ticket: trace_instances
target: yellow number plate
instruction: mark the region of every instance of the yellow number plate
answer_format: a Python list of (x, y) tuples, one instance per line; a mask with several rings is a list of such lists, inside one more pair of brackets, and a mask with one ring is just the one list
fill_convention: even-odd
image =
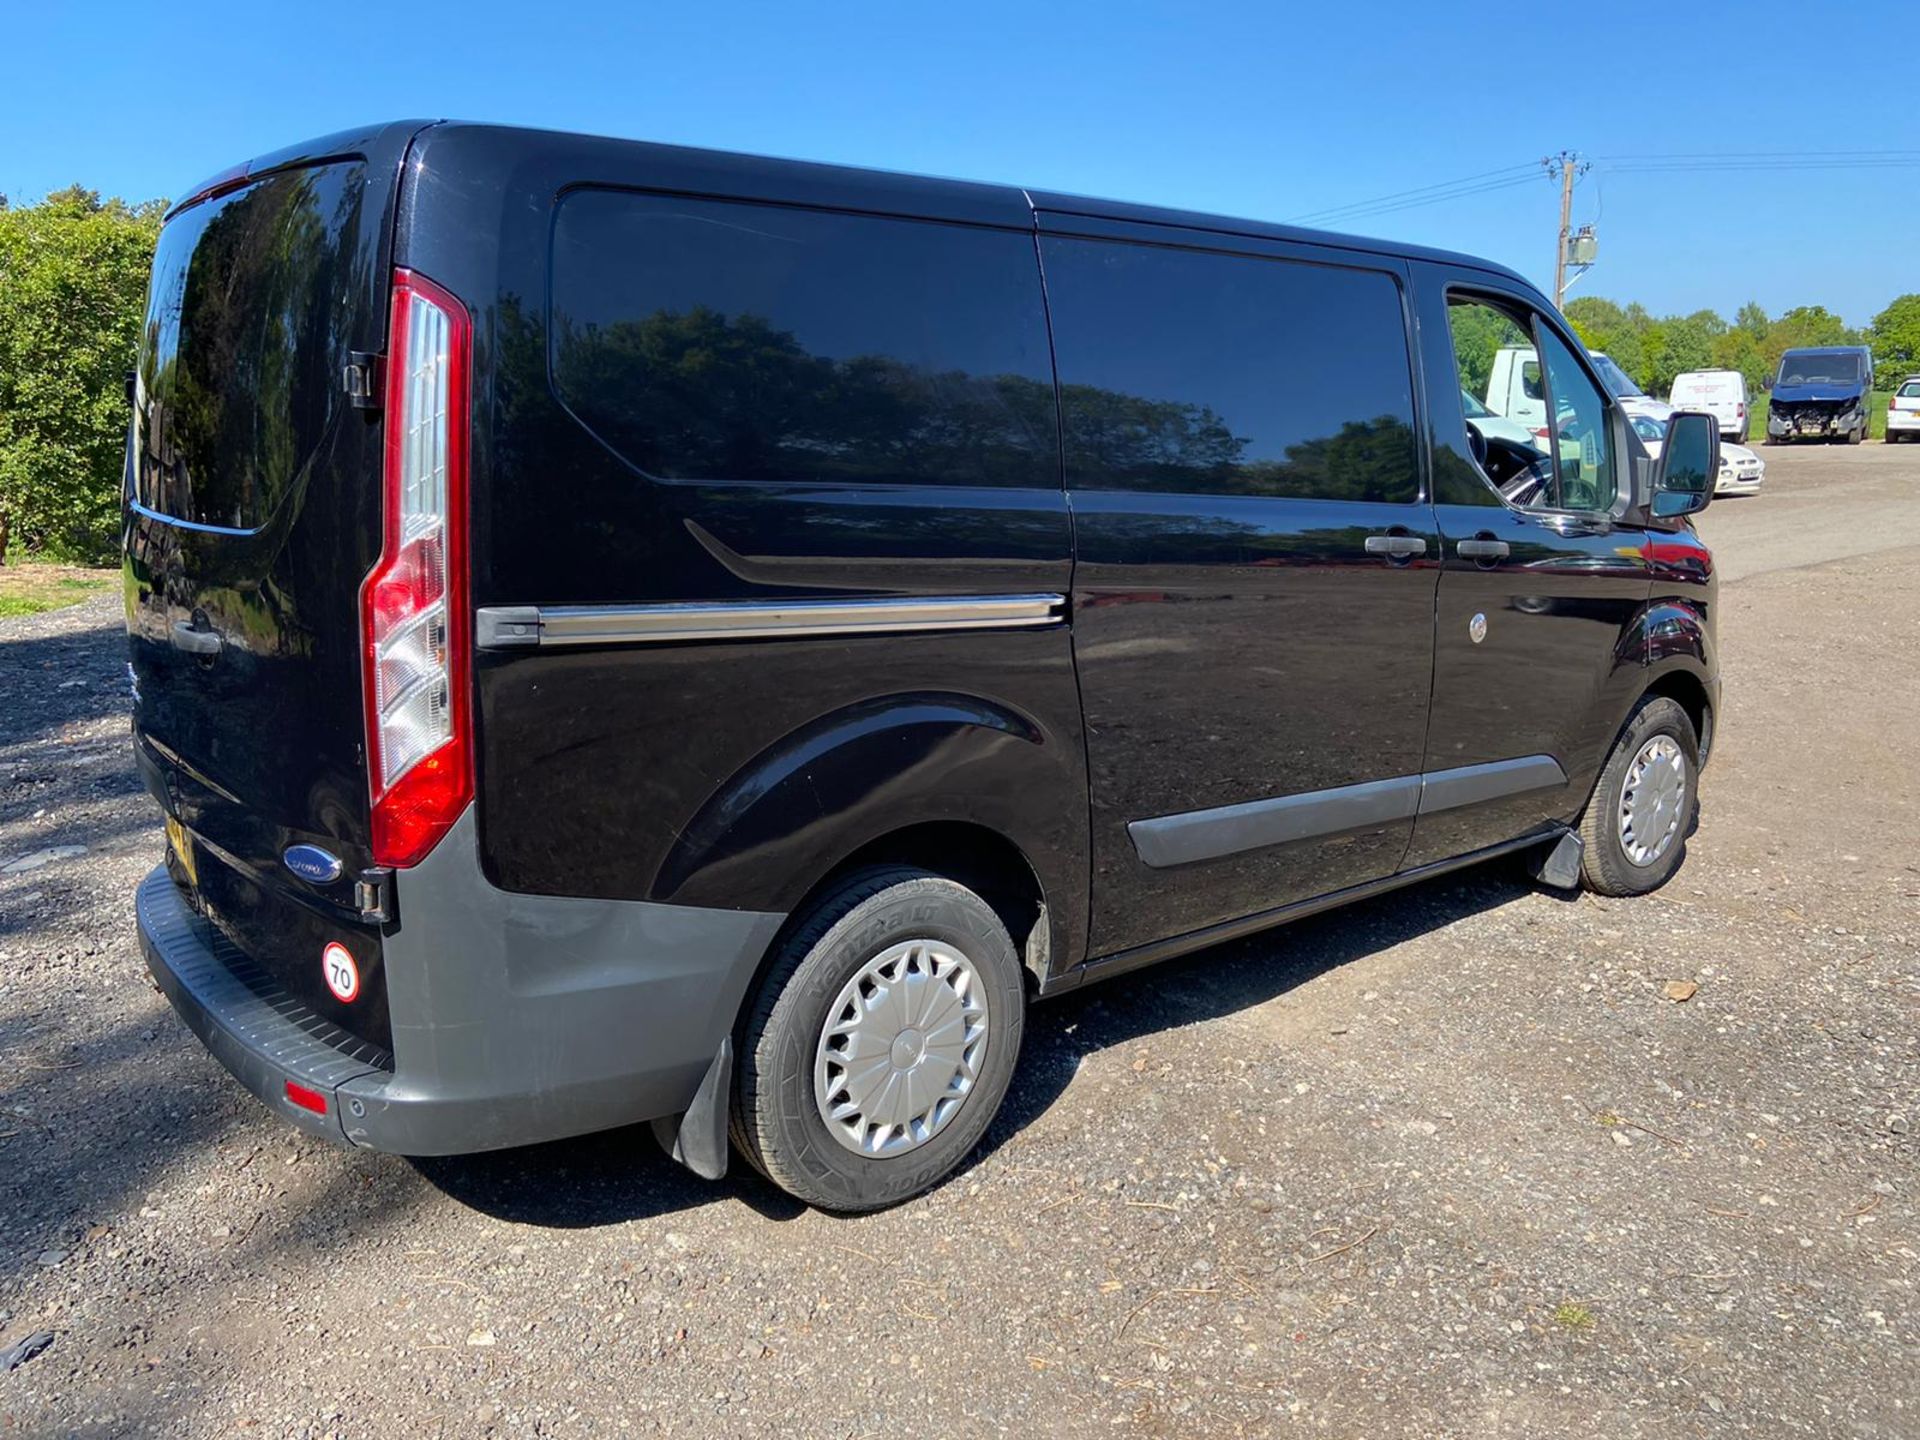
[(197, 888), (198, 881), (192, 845), (183, 826), (175, 818), (167, 817), (164, 825), (170, 849), (179, 862), (190, 883)]

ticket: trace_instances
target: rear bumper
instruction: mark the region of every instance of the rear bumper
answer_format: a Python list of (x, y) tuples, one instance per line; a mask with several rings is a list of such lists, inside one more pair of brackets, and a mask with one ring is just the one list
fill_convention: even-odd
[[(541, 1141), (680, 1114), (686, 1109), (732, 1024), (762, 955), (783, 921), (779, 915), (644, 903), (523, 895), (496, 890), (480, 875), (471, 811), (421, 866), (400, 876), (396, 891), (402, 921), (387, 931), (383, 954), (395, 1043), (392, 1057), (353, 1039), (271, 984), (226, 937), (200, 917), (163, 866), (150, 873), (138, 891), (139, 930), (148, 965), (170, 1002), (218, 1060), (261, 1100), (300, 1129), (340, 1142), (411, 1156), (467, 1153)], [(292, 1103), (288, 1081), (324, 1096), (325, 1116)]]
[(1907, 433), (1920, 431), (1920, 411), (1888, 411), (1887, 429), (1894, 432)]
[[(335, 1097), (341, 1084), (376, 1071), (384, 1055), (320, 1019), (299, 1002), (264, 979), (237, 948), (199, 915), (163, 866), (155, 866), (135, 893), (138, 930), (146, 962), (161, 991), (211, 1053), (262, 1101), (297, 1128), (345, 1144)], [(320, 1093), (328, 1102), (325, 1116), (292, 1103), (286, 1090), (289, 1082)]]

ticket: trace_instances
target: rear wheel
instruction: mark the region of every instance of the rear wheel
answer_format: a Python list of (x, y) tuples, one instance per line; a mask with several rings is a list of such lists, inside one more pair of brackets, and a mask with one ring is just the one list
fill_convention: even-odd
[(1579, 827), (1583, 845), (1583, 878), (1588, 888), (1606, 896), (1642, 895), (1662, 886), (1680, 866), (1697, 804), (1698, 738), (1684, 708), (1667, 697), (1649, 697), (1635, 709), (1602, 770)]
[(842, 1212), (874, 1210), (924, 1192), (949, 1174), (979, 1142), (1002, 1102), (1017, 1060), (1023, 1032), (1025, 1000), (1023, 970), (1006, 926), (987, 903), (965, 886), (916, 868), (886, 867), (855, 872), (814, 903), (784, 943), (743, 1029), (732, 1109), (732, 1137), (743, 1155), (768, 1178), (807, 1204)]

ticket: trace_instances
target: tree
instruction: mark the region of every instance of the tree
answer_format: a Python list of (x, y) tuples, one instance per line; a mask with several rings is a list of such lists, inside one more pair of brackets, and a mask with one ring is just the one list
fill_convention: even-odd
[(1658, 323), (1649, 332), (1647, 344), (1648, 376), (1642, 383), (1649, 391), (1660, 394), (1669, 393), (1676, 376), (1712, 367), (1714, 345), (1727, 331), (1726, 323), (1714, 311), (1696, 311), (1692, 315), (1670, 317)]
[(150, 264), (164, 201), (133, 205), (75, 186), (49, 195), (37, 205), (0, 207), (0, 557), (11, 539), (60, 556), (99, 558), (110, 552), (115, 536), (128, 416), (124, 378), (134, 363)]
[(1920, 373), (1920, 293), (1908, 293), (1898, 297), (1872, 321), (1869, 332), (1876, 363), (1876, 372), (1889, 388), (1909, 374)]
[(1565, 312), (1569, 320), (1575, 324), (1589, 349), (1604, 352), (1642, 387), (1650, 387), (1652, 383), (1652, 351), (1660, 342), (1660, 336), (1649, 334), (1659, 327), (1644, 307), (1636, 303), (1624, 308), (1612, 301), (1596, 296), (1586, 296), (1570, 302)]
[(1764, 339), (1747, 326), (1737, 325), (1712, 342), (1710, 353), (1711, 368), (1739, 371), (1744, 378), (1750, 395), (1757, 396), (1770, 380), (1772, 374), (1764, 347)]

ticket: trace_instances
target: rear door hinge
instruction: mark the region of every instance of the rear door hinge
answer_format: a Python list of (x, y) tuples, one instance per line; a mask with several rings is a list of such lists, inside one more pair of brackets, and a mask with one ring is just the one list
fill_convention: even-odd
[(384, 357), (376, 352), (352, 351), (343, 367), (342, 382), (353, 408), (379, 410), (382, 406), (382, 376), (384, 368)]

